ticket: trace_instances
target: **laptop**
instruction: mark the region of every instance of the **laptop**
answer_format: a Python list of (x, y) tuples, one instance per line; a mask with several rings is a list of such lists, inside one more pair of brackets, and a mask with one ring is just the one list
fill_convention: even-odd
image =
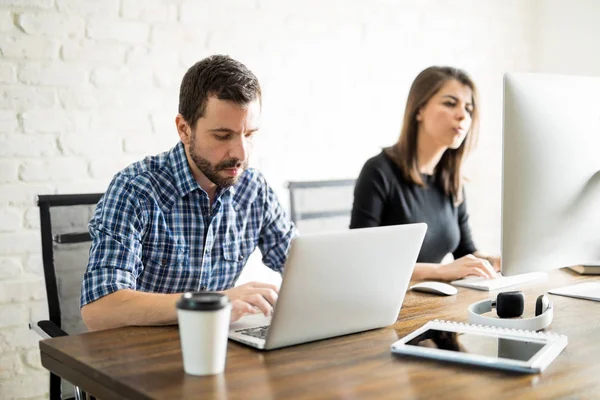
[(427, 228), (425, 223), (366, 228), (336, 232), (301, 235), (293, 239), (285, 266), (278, 298), (271, 318), (261, 314), (248, 315), (230, 325), (229, 338), (258, 349), (269, 350), (392, 325), (397, 320)]

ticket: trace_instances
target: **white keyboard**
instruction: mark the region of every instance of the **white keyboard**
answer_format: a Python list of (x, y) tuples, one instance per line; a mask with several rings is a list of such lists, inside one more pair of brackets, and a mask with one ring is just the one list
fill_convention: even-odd
[(547, 278), (548, 274), (543, 272), (535, 272), (531, 273), (528, 273), (505, 277), (501, 275), (493, 279), (487, 279), (476, 276), (468, 276), (459, 280), (452, 281), (451, 284), (458, 286), (485, 291), (492, 291), (529, 282)]

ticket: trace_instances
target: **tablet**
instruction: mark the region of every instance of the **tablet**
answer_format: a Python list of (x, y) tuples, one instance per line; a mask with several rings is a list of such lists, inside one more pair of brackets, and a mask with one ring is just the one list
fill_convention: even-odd
[(420, 328), (393, 344), (391, 348), (392, 353), (467, 364), (490, 368), (494, 368), (526, 373), (540, 373), (554, 360), (567, 345), (568, 341), (567, 336), (550, 333), (535, 332), (453, 322), (447, 321), (435, 320), (427, 323)]

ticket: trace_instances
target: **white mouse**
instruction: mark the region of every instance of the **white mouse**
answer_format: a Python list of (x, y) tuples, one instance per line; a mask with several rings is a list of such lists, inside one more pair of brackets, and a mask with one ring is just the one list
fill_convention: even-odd
[(416, 284), (410, 287), (411, 290), (441, 295), (445, 295), (449, 296), (452, 295), (456, 295), (458, 291), (455, 287), (449, 284), (433, 281), (425, 281)]

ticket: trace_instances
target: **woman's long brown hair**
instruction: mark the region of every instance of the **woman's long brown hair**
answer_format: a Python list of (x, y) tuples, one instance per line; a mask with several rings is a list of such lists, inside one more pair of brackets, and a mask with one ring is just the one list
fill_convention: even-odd
[(455, 205), (463, 202), (462, 188), (463, 181), (461, 173), (462, 164), (465, 156), (476, 144), (479, 126), (478, 95), (476, 87), (473, 81), (465, 71), (451, 67), (432, 66), (422, 71), (415, 79), (410, 89), (406, 105), (401, 133), (398, 142), (394, 145), (383, 150), (398, 165), (404, 178), (407, 182), (425, 186), (418, 165), (417, 143), (418, 139), (418, 123), (416, 117), (419, 111), (442, 87), (448, 81), (455, 80), (470, 88), (472, 92), (473, 111), (471, 115), (472, 121), (471, 126), (462, 144), (456, 149), (447, 149), (436, 167), (434, 173), (437, 182), (441, 184), (442, 188), (447, 195), (451, 196)]

